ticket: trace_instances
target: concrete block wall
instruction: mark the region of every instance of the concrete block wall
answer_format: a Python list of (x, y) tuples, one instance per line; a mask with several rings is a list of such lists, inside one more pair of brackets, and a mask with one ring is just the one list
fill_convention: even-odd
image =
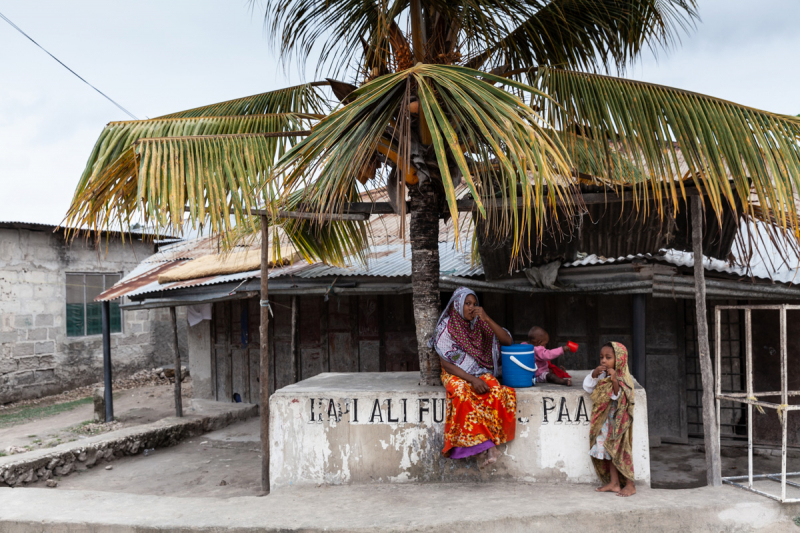
[[(128, 273), (142, 260), (153, 252), (153, 244), (138, 241), (122, 243), (118, 237), (106, 238), (98, 250), (92, 243), (78, 238), (69, 245), (61, 232), (1, 228), (0, 233), (0, 403), (43, 396), (102, 380), (102, 335), (68, 337), (66, 331), (66, 274), (74, 272), (93, 273)], [(160, 366), (173, 360), (170, 316), (167, 309), (123, 312), (123, 332), (111, 334), (112, 370), (119, 375), (132, 373), (142, 368)], [(179, 308), (179, 338), (186, 354), (186, 318)]]

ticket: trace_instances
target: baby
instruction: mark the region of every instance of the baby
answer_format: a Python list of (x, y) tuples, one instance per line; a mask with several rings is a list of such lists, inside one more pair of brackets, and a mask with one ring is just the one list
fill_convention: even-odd
[(544, 329), (538, 326), (534, 326), (529, 330), (528, 337), (529, 343), (534, 346), (535, 360), (537, 368), (536, 375), (536, 382), (541, 383), (551, 383), (568, 386), (572, 385), (571, 376), (563, 369), (553, 364), (551, 360), (563, 355), (565, 349), (569, 349), (567, 345), (550, 350), (545, 347), (549, 341), (549, 335)]

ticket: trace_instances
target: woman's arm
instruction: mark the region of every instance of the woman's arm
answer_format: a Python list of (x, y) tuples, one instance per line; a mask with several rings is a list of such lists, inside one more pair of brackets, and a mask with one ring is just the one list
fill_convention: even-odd
[(491, 319), (482, 307), (475, 307), (475, 315), (486, 322), (490, 327), (501, 345), (508, 346), (513, 344), (513, 340), (509, 333)]
[(484, 394), (490, 391), (488, 384), (481, 379), (475, 376), (472, 376), (456, 365), (446, 360), (440, 356), (441, 364), (445, 371), (470, 383), (477, 394)]

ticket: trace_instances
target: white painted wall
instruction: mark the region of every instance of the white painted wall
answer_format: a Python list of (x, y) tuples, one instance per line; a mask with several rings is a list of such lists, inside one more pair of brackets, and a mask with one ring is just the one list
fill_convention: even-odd
[[(272, 489), (300, 485), (436, 481), (499, 480), (516, 480), (528, 482), (555, 482), (592, 483), (598, 481), (589, 456), (589, 418), (592, 406), (590, 397), (579, 387), (587, 371), (573, 371), (573, 387), (546, 385), (517, 391), (518, 419), (515, 440), (499, 448), (503, 454), (491, 472), (480, 472), (474, 459), (452, 460), (442, 457), (444, 423), (445, 393), (443, 387), (419, 387), (417, 372), (340, 374), (326, 373), (276, 391), (270, 399), (270, 472)], [(634, 468), (637, 480), (649, 485), (650, 479), (646, 393), (637, 383), (634, 417)]]

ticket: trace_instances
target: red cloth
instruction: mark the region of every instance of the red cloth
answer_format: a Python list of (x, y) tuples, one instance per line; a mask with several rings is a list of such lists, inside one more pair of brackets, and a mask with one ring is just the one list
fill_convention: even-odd
[(548, 361), (548, 365), (549, 371), (557, 377), (564, 379), (571, 378), (571, 375), (561, 368), (555, 365), (550, 361)]
[(496, 445), (507, 443), (514, 439), (516, 423), (516, 394), (515, 389), (503, 386), (491, 374), (487, 373), (479, 377), (490, 387), (489, 393), (481, 395), (476, 394), (471, 384), (460, 378), (449, 374), (442, 368), (441, 378), (447, 392), (447, 410), (445, 424), (445, 445), (442, 453), (447, 458), (454, 447), (471, 447), (490, 440)]

